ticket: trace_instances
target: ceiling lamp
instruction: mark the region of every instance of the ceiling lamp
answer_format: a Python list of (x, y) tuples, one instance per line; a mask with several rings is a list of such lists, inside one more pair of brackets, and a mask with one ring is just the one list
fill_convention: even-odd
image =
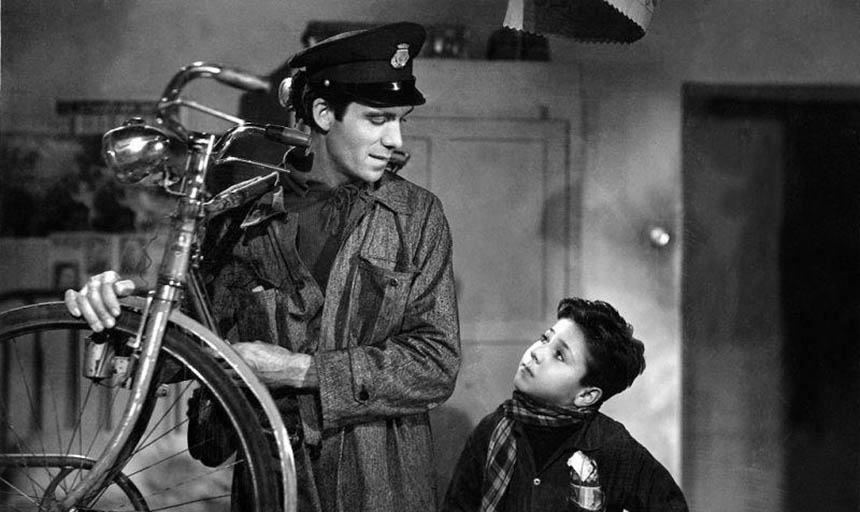
[(650, 22), (657, 0), (509, 0), (504, 26), (511, 28), (541, 35), (556, 35), (584, 42), (613, 43), (631, 43), (643, 37)]

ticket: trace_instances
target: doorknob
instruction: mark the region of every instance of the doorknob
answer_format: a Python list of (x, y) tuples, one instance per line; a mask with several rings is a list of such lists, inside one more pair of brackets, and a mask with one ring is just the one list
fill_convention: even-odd
[(653, 226), (649, 229), (648, 236), (649, 240), (652, 246), (656, 248), (661, 248), (665, 247), (670, 243), (672, 238), (667, 229), (661, 226)]

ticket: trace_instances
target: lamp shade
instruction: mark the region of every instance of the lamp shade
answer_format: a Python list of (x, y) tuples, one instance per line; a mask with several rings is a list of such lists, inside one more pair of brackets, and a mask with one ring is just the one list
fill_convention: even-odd
[(541, 35), (556, 35), (584, 42), (623, 43), (631, 43), (643, 37), (649, 25), (657, 0), (509, 0), (504, 26)]

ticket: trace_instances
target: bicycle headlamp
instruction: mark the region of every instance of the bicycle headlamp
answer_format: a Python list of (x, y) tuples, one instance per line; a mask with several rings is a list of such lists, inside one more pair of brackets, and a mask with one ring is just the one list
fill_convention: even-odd
[(147, 124), (140, 118), (134, 118), (127, 121), (121, 126), (113, 129), (104, 134), (102, 141), (102, 155), (107, 166), (114, 174), (116, 179), (122, 183), (136, 183), (151, 175), (168, 171), (172, 160), (177, 158), (181, 159), (181, 151), (182, 143), (161, 129)]

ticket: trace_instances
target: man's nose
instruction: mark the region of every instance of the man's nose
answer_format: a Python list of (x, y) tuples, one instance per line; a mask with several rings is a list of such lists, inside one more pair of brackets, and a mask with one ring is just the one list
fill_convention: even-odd
[(389, 149), (397, 149), (401, 147), (403, 142), (402, 141), (401, 129), (399, 120), (395, 120), (386, 124), (386, 128), (383, 133), (381, 141), (384, 146)]

